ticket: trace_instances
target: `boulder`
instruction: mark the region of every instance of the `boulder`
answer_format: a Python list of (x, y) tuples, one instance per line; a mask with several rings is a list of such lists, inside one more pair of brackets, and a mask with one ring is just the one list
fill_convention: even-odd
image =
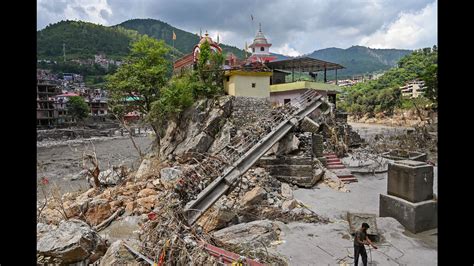
[[(117, 240), (111, 244), (104, 256), (102, 257), (100, 262), (100, 266), (117, 265), (141, 265), (141, 263), (137, 262), (132, 253), (123, 245), (121, 240)], [(131, 248), (139, 249), (139, 243), (136, 241), (128, 241), (127, 243), (133, 247)]]
[(93, 255), (99, 255), (104, 254), (106, 250), (106, 246), (105, 242), (96, 232), (92, 230), (90, 226), (81, 220), (73, 219), (61, 221), (58, 227), (40, 234), (37, 240), (37, 252), (39, 256), (58, 258), (64, 264), (74, 263), (83, 261), (89, 258)]
[(196, 223), (201, 226), (205, 232), (209, 232), (221, 229), (227, 226), (227, 224), (237, 217), (235, 213), (230, 209), (223, 206), (218, 207), (214, 207), (205, 212), (199, 219)]
[(104, 220), (111, 216), (113, 214), (110, 206), (107, 200), (101, 199), (94, 199), (89, 203), (86, 213), (85, 211), (85, 216), (86, 220), (90, 225), (94, 226), (99, 224)]
[(281, 194), (284, 198), (291, 199), (293, 198), (293, 192), (289, 184), (285, 183), (281, 183)]
[(244, 194), (244, 195), (240, 201), (240, 206), (245, 207), (249, 207), (259, 202), (264, 199), (266, 195), (266, 191), (262, 188), (258, 186), (256, 187)]
[(136, 239), (137, 240), (139, 239), (140, 221), (141, 220), (140, 216), (126, 216), (122, 218), (114, 221), (107, 227), (100, 231), (100, 236), (104, 239), (108, 240), (111, 243), (118, 240)]
[(247, 223), (243, 223), (231, 226), (220, 230), (213, 233), (213, 235), (217, 241), (223, 244), (237, 245), (239, 244), (246, 245), (250, 245), (254, 247), (261, 247), (262, 244), (268, 246), (271, 242), (279, 239), (280, 230), (279, 226), (275, 223), (271, 221), (267, 220), (259, 220)]

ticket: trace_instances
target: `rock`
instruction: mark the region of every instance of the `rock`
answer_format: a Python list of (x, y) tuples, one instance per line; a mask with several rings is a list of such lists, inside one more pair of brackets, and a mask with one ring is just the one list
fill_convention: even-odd
[(281, 207), (284, 212), (291, 210), (295, 208), (299, 205), (298, 201), (296, 199), (292, 199), (290, 200), (286, 200), (282, 203)]
[(118, 219), (114, 221), (107, 227), (100, 231), (100, 235), (103, 239), (107, 239), (111, 243), (118, 240), (136, 239), (137, 241), (139, 238), (139, 233), (140, 227), (139, 223), (142, 217), (139, 216), (126, 216), (121, 219)]
[(44, 208), (41, 214), (41, 221), (47, 224), (52, 224), (56, 225), (59, 224), (60, 221), (64, 219), (64, 218), (59, 211), (55, 210), (57, 209)]
[(204, 126), (203, 131), (207, 133), (209, 136), (214, 137), (220, 130), (221, 123), (224, 119), (223, 114), (224, 114), (223, 110), (217, 109), (213, 109), (208, 113), (208, 118), (205, 125)]
[(179, 168), (175, 167), (168, 167), (160, 170), (161, 178), (162, 181), (164, 182), (168, 182), (176, 180), (182, 173), (182, 172)]
[(246, 193), (240, 201), (240, 206), (247, 207), (249, 207), (259, 202), (264, 199), (266, 195), (266, 191), (262, 188), (257, 186), (257, 187), (254, 188)]
[(210, 153), (213, 153), (221, 149), (229, 144), (231, 140), (231, 131), (234, 126), (231, 121), (227, 121), (216, 136), (209, 150)]
[[(142, 265), (136, 261), (133, 254), (123, 245), (121, 240), (117, 240), (111, 244), (104, 256), (102, 257), (100, 262), (100, 266), (117, 265)], [(135, 249), (139, 249), (139, 245), (138, 241), (126, 241), (131, 247)]]
[(137, 194), (138, 199), (139, 198), (141, 198), (146, 197), (152, 195), (156, 195), (157, 193), (154, 189), (148, 188), (146, 188), (142, 190)]
[(281, 140), (279, 142), (278, 149), (275, 155), (279, 155), (290, 154), (298, 150), (299, 148), (300, 141), (299, 140), (293, 133), (289, 133)]
[(119, 183), (124, 177), (125, 175), (124, 170), (126, 170), (122, 167), (113, 167), (113, 168), (105, 170), (100, 172), (98, 177), (101, 184), (108, 185), (115, 185)]
[(267, 200), (269, 204), (272, 204), (276, 201), (272, 198), (268, 198)]
[(73, 175), (72, 174), (71, 180), (84, 179), (86, 179), (88, 175), (88, 170), (86, 169), (84, 170), (83, 170), (77, 174)]
[(187, 141), (180, 144), (178, 146), (174, 152), (175, 155), (179, 155), (190, 152), (206, 153), (209, 148), (214, 140), (213, 137), (210, 136), (206, 133), (202, 131), (197, 135), (195, 137), (191, 137), (187, 139)]
[(293, 198), (293, 192), (289, 184), (285, 183), (281, 183), (281, 194), (284, 198), (291, 199)]
[(156, 195), (151, 195), (149, 196), (137, 199), (137, 204), (140, 206), (145, 208), (146, 210), (151, 211), (153, 208), (155, 204), (157, 197)]
[(58, 258), (62, 263), (67, 264), (84, 261), (95, 254), (104, 254), (106, 250), (105, 242), (96, 232), (92, 230), (90, 226), (81, 220), (74, 219), (66, 220), (60, 222), (59, 226), (52, 230), (43, 233), (38, 237), (37, 244), (37, 252), (40, 256)]
[(225, 227), (230, 222), (237, 217), (235, 213), (230, 209), (226, 208), (222, 206), (223, 207), (214, 207), (205, 212), (199, 219), (196, 223), (201, 226), (205, 232), (209, 232), (221, 229)]
[(267, 220), (260, 220), (247, 223), (243, 223), (231, 226), (220, 230), (213, 233), (213, 235), (217, 240), (223, 244), (232, 244), (236, 245), (241, 244), (246, 246), (250, 245), (254, 247), (261, 247), (262, 243), (268, 246), (270, 242), (274, 241), (279, 239), (280, 229), (277, 224), (271, 221)]
[(113, 214), (110, 206), (107, 200), (101, 199), (95, 199), (90, 202), (86, 212), (85, 215), (86, 220), (90, 225), (94, 226), (99, 224), (104, 220), (111, 216)]
[(135, 176), (137, 179), (141, 179), (143, 178), (147, 175), (151, 168), (151, 160), (148, 158), (144, 158), (146, 159), (143, 159), (136, 173), (135, 172)]

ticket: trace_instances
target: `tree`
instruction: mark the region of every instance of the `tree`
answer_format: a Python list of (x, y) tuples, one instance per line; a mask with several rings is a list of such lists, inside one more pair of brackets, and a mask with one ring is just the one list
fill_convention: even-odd
[(67, 109), (69, 114), (77, 121), (81, 121), (86, 118), (87, 118), (90, 112), (89, 106), (87, 104), (82, 97), (78, 96), (74, 96), (70, 97), (67, 103)]
[[(158, 41), (145, 35), (132, 44), (130, 53), (126, 58), (124, 62), (113, 75), (107, 77), (107, 86), (111, 93), (111, 103), (112, 111), (118, 116), (119, 120), (123, 120), (123, 115), (129, 110), (125, 100), (128, 97), (137, 97), (140, 99), (139, 104), (132, 106), (141, 112), (146, 118), (152, 107), (152, 103), (160, 99), (162, 89), (166, 86), (171, 74), (171, 63), (167, 57), (169, 50), (163, 41)], [(151, 126), (156, 134), (156, 144), (159, 145), (160, 138), (160, 132), (156, 125), (151, 122)]]
[(218, 52), (212, 52), (210, 45), (206, 40), (200, 47), (200, 49), (197, 66), (197, 74), (201, 82), (205, 85), (202, 91), (197, 91), (197, 93), (206, 96), (211, 96), (223, 91), (223, 75), (222, 66), (224, 62), (224, 55)]

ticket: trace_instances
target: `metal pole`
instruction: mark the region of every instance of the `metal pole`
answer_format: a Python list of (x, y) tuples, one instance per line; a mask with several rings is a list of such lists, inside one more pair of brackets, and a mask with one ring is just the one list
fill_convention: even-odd
[(327, 72), (326, 66), (324, 69), (324, 83), (328, 82), (327, 81), (326, 70)]
[(334, 84), (338, 85), (337, 71), (337, 67), (335, 70), (336, 83)]

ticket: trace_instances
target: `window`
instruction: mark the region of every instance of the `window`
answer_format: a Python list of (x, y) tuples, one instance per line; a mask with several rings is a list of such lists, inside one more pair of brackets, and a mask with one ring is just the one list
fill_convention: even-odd
[(290, 102), (292, 100), (290, 99), (284, 99), (284, 104), (286, 104)]
[(256, 83), (252, 83), (252, 88), (255, 88), (256, 87)]
[(230, 77), (228, 75), (226, 78), (227, 83), (228, 82), (230, 81)]
[(261, 46), (260, 51), (264, 51), (264, 47), (262, 47)]

